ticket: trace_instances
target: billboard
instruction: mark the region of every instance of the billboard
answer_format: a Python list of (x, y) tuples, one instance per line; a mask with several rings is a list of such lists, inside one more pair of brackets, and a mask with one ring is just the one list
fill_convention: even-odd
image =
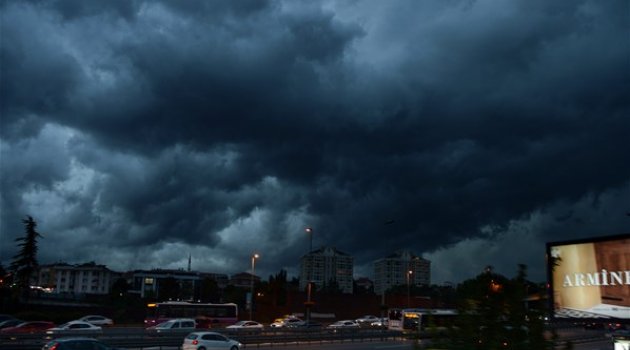
[(547, 253), (548, 279), (552, 309), (552, 316), (556, 319), (574, 319), (608, 321), (619, 321), (625, 323), (630, 323), (630, 234), (618, 235), (579, 240), (547, 243)]

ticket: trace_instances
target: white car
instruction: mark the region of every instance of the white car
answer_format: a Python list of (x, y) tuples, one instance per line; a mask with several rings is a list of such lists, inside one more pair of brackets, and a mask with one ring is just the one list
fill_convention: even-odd
[(379, 320), (379, 318), (373, 315), (366, 315), (362, 317), (355, 320), (358, 323), (370, 323), (375, 322)]
[(282, 321), (277, 320), (269, 326), (273, 328), (292, 327), (296, 327), (305, 325), (306, 322), (296, 317), (291, 317), (280, 320)]
[(263, 325), (255, 321), (240, 321), (232, 325), (225, 327), (228, 329), (262, 329)]
[(387, 328), (388, 326), (388, 319), (384, 318), (383, 318), (371, 323), (370, 325), (373, 327), (383, 328)]
[(328, 324), (328, 328), (360, 328), (360, 326), (356, 321), (352, 320), (343, 320), (335, 322), (329, 325)]
[(76, 320), (77, 321), (71, 321), (56, 327), (50, 328), (45, 332), (48, 334), (60, 334), (91, 333), (102, 333), (102, 327), (94, 325), (90, 323)]
[(172, 319), (151, 327), (147, 329), (149, 332), (164, 333), (190, 332), (196, 330), (196, 323), (194, 319)]
[(77, 320), (87, 322), (98, 326), (113, 325), (113, 320), (109, 318), (103, 316), (97, 315), (87, 315)]
[(200, 350), (207, 349), (240, 350), (243, 345), (237, 341), (230, 339), (219, 333), (213, 332), (194, 332), (187, 335), (181, 347), (182, 350)]

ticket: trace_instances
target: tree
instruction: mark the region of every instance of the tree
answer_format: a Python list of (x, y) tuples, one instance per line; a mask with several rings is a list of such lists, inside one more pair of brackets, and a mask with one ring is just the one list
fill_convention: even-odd
[(283, 269), (278, 273), (274, 277), (273, 275), (269, 277), (269, 281), (267, 294), (272, 298), (272, 302), (274, 306), (282, 306), (286, 305), (287, 301), (288, 292), (287, 271)]
[(117, 298), (122, 297), (127, 294), (128, 291), (131, 287), (127, 281), (127, 280), (121, 277), (117, 279), (116, 279), (112, 285), (110, 296), (111, 294), (112, 298)]
[(541, 310), (526, 307), (526, 298), (530, 284), (526, 278), (526, 265), (519, 265), (517, 277), (510, 279), (495, 273), (490, 266), (486, 270), (475, 278), (464, 282), (458, 286), (457, 291), (459, 303), (458, 307), (459, 315), (457, 319), (456, 329), (451, 336), (453, 342), (450, 349), (470, 349), (472, 344), (482, 344), (483, 350), (491, 350), (508, 348), (515, 350), (544, 349), (553, 349), (553, 343), (544, 337), (545, 328)]
[(27, 218), (22, 220), (25, 227), (25, 237), (20, 237), (15, 239), (20, 250), (13, 258), (14, 259), (10, 266), (10, 269), (15, 275), (14, 281), (26, 296), (28, 294), (30, 283), (31, 276), (35, 271), (38, 265), (37, 258), (36, 258), (38, 249), (37, 244), (37, 239), (43, 236), (36, 231), (37, 224), (31, 216), (27, 216)]

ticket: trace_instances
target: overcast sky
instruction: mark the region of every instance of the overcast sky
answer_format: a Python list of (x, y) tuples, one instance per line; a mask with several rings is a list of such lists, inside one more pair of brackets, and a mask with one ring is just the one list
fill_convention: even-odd
[(355, 277), (372, 277), (373, 261), (403, 248), (432, 261), (432, 282), (459, 281), (476, 276), (487, 264), (511, 278), (520, 263), (527, 264), (531, 280), (544, 281), (545, 242), (630, 232), (630, 6), (627, 0), (549, 0), (227, 1), (58, 0), (60, 1), (1, 1), (0, 261), (6, 268), (18, 250), (13, 240), (24, 235), (22, 219), (31, 214), (44, 238), (39, 241), (39, 263), (95, 261), (117, 271), (158, 268), (186, 268), (190, 253), (194, 270), (232, 274), (249, 269), (252, 252), (261, 254), (255, 271), (265, 278), (283, 268), (296, 276), (300, 257), (309, 250), (309, 238), (303, 228), (313, 227), (313, 247), (328, 245), (355, 256)]

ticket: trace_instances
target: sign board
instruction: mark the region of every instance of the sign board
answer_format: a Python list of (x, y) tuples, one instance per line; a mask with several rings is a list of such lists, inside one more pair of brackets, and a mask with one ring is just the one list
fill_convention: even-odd
[(580, 240), (547, 243), (547, 255), (548, 279), (552, 309), (552, 315), (555, 319), (590, 320), (606, 322), (612, 321), (630, 323), (630, 234), (617, 235)]

